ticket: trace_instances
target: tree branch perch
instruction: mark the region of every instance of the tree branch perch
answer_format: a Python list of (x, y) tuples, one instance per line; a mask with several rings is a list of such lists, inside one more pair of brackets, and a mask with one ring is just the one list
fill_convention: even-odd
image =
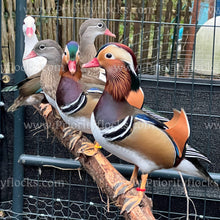
[[(93, 178), (97, 185), (102, 191), (104, 193), (113, 201), (114, 201), (116, 205), (120, 210), (126, 197), (126, 196), (133, 195), (137, 195), (138, 192), (134, 188), (125, 193), (121, 195), (116, 199), (113, 198), (114, 192), (114, 186), (118, 183), (124, 183), (128, 182), (111, 164), (104, 156), (99, 149), (95, 156), (90, 157), (80, 154), (76, 153), (81, 146), (83, 142), (90, 142), (87, 138), (83, 136), (76, 144), (72, 150), (69, 149), (69, 143), (72, 136), (63, 137), (64, 132), (63, 131), (67, 126), (61, 118), (54, 114), (57, 113), (52, 113), (46, 118), (44, 117), (50, 128), (54, 134), (63, 145), (70, 150), (70, 151), (75, 157), (79, 157), (79, 161), (88, 174)], [(140, 220), (151, 220), (155, 219), (151, 211), (152, 204), (151, 200), (145, 195), (142, 200), (139, 206), (136, 207), (129, 213), (124, 212), (123, 215), (125, 219)], [(43, 116), (42, 112), (35, 106), (39, 113)]]

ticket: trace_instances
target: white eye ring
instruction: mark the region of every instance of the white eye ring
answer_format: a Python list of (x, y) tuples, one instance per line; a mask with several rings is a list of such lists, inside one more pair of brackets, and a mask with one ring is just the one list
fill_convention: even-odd
[(114, 59), (115, 57), (110, 53), (106, 53), (105, 56), (107, 59)]
[(47, 47), (44, 45), (39, 45), (39, 49), (42, 50), (43, 50)]
[(101, 27), (102, 29), (103, 25), (102, 23), (98, 23), (97, 25), (100, 29)]

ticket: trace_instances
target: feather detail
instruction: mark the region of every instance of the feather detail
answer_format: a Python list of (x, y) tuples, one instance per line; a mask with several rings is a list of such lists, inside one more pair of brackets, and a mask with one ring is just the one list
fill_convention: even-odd
[(168, 128), (166, 129), (166, 133), (170, 136), (177, 146), (178, 150), (177, 152), (179, 157), (181, 158), (185, 149), (186, 143), (188, 139), (190, 134), (190, 130), (189, 126), (188, 119), (184, 110), (182, 108), (180, 112), (174, 109), (174, 115), (172, 119), (169, 121), (164, 123)]
[(80, 96), (73, 102), (68, 105), (62, 106), (59, 108), (63, 111), (62, 112), (68, 115), (75, 113), (81, 109), (86, 105), (87, 101), (86, 95), (85, 95), (83, 91)]
[(97, 93), (102, 94), (103, 92), (103, 91), (95, 87), (89, 89), (88, 88), (87, 93)]
[(144, 94), (141, 88), (140, 88), (136, 91), (131, 90), (126, 98), (127, 102), (131, 105), (137, 108), (141, 109), (143, 105), (144, 101)]
[(206, 156), (202, 154), (197, 150), (193, 148), (189, 145), (187, 143), (186, 148), (185, 157), (188, 158), (195, 158), (203, 160), (211, 164), (211, 162)]
[(163, 129), (167, 128), (164, 124), (154, 118), (151, 117), (145, 114), (139, 114), (135, 115), (135, 117), (136, 119), (141, 121), (145, 123), (149, 123), (159, 128), (165, 130)]
[(36, 74), (35, 74), (27, 78), (16, 85), (15, 87), (17, 87), (19, 91), (19, 95), (15, 100), (13, 104), (13, 105), (10, 106), (7, 111), (9, 112), (13, 112), (14, 111), (21, 106), (26, 105), (31, 105), (40, 104), (40, 103), (44, 96), (41, 94), (37, 95), (36, 93), (38, 93), (41, 91), (40, 80), (40, 73)]
[(130, 116), (127, 116), (126, 118), (120, 121), (116, 122), (109, 127), (102, 130), (101, 129), (101, 134), (102, 132), (104, 138), (105, 138), (109, 141), (118, 141), (123, 139), (128, 136), (131, 132), (133, 123), (134, 122), (134, 118)]
[(208, 181), (218, 186), (218, 185), (212, 178), (205, 169), (200, 163), (197, 158), (186, 158), (182, 160), (180, 164), (176, 167), (174, 168), (177, 170), (190, 175), (195, 176), (206, 179)]
[(19, 97), (15, 99), (14, 103), (9, 107), (7, 111), (9, 112), (13, 112), (19, 108), (20, 107), (26, 105), (39, 105), (44, 98), (44, 94), (40, 93), (38, 94), (34, 94), (26, 97), (20, 96)]
[(105, 87), (107, 92), (112, 95), (115, 100), (118, 101), (124, 100), (128, 95), (131, 89), (131, 78), (126, 67), (123, 62), (119, 60), (115, 60), (114, 63), (114, 65), (110, 66), (112, 67), (105, 70), (108, 71), (107, 80), (106, 86)]
[(169, 120), (169, 119), (161, 115), (157, 112), (148, 107), (144, 105), (142, 109), (142, 111), (148, 115), (149, 115), (159, 121), (165, 123), (163, 122), (168, 122)]

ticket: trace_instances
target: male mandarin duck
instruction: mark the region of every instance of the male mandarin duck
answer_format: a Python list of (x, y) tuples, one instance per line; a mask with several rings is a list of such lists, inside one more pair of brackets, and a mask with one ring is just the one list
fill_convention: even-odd
[[(80, 41), (79, 52), (80, 50), (80, 66), (85, 63), (89, 62), (92, 58), (94, 58), (97, 52), (94, 43), (97, 36), (101, 35), (105, 35), (113, 37), (117, 37), (106, 27), (106, 25), (102, 20), (98, 19), (89, 19), (82, 23), (80, 27), (79, 33)], [(100, 68), (93, 68), (91, 69), (82, 69), (82, 71), (83, 75), (87, 74), (88, 75), (98, 78), (100, 74)]]
[(214, 182), (203, 166), (199, 163), (198, 158), (210, 162), (207, 158), (194, 149), (188, 146), (187, 143), (190, 133), (189, 123), (185, 112), (182, 108), (181, 111), (174, 110), (174, 116), (169, 122), (163, 123), (145, 112), (132, 106), (128, 103), (126, 98), (132, 89), (134, 91), (139, 88), (139, 81), (135, 71), (130, 65), (124, 52), (119, 50), (115, 45), (105, 44), (98, 52), (95, 58), (88, 63), (83, 65), (84, 68), (97, 67), (101, 67), (105, 69), (107, 79), (104, 91), (91, 116), (91, 129), (94, 137), (103, 148), (122, 159), (135, 165), (129, 184), (123, 184), (114, 186), (116, 190), (115, 197), (131, 189), (137, 182), (137, 178), (138, 168), (142, 171), (140, 188), (137, 188), (138, 192), (138, 196), (127, 197), (123, 206), (122, 212), (126, 210), (128, 212), (140, 203), (143, 197), (148, 175), (152, 171), (164, 168), (168, 169), (172, 168), (190, 175), (204, 178), (209, 181)]
[[(15, 100), (13, 105), (7, 111), (14, 111), (20, 106), (25, 105), (40, 104), (45, 94), (48, 101), (51, 105), (55, 106), (56, 91), (59, 81), (60, 76), (59, 75), (60, 67), (62, 59), (62, 49), (57, 42), (49, 39), (47, 40), (43, 40), (38, 42), (34, 47), (30, 54), (25, 57), (25, 60), (31, 59), (39, 56), (42, 59), (46, 60), (46, 65), (42, 71), (27, 78), (25, 80), (18, 84), (19, 93), (19, 97)], [(50, 106), (45, 113), (46, 117), (51, 110)], [(48, 107), (48, 105), (42, 105), (41, 108)], [(43, 94), (39, 92), (43, 90)]]
[[(64, 130), (64, 137), (68, 135), (73, 135), (69, 146), (71, 150), (77, 141), (82, 136), (82, 132), (91, 134), (90, 123), (90, 117), (93, 110), (99, 99), (104, 88), (104, 82), (96, 78), (90, 76), (85, 78), (82, 74), (79, 62), (79, 46), (77, 42), (71, 41), (66, 45), (62, 59), (62, 63), (60, 71), (60, 81), (56, 93), (56, 107), (62, 119), (70, 126)], [(84, 152), (88, 155), (91, 155), (86, 151)], [(76, 132), (74, 129), (80, 130)]]
[(37, 57), (30, 60), (26, 60), (24, 59), (31, 51), (34, 47), (38, 41), (37, 37), (35, 33), (36, 29), (35, 20), (33, 17), (29, 16), (27, 16), (24, 20), (23, 26), (24, 40), (24, 45), (23, 64), (24, 70), (28, 78), (29, 77), (39, 72), (43, 69), (46, 64), (46, 60), (41, 58), (42, 57)]
[[(90, 120), (91, 114), (99, 99), (101, 95), (104, 88), (105, 83), (97, 78), (85, 76), (82, 74), (80, 66), (79, 61), (81, 57), (81, 52), (79, 56), (79, 47), (77, 43), (71, 40), (66, 46), (65, 50), (63, 55), (61, 68), (60, 72), (61, 78), (57, 89), (56, 96), (56, 101), (57, 105), (56, 109), (58, 109), (60, 115), (63, 119), (70, 127), (81, 131), (85, 133), (91, 134)], [(129, 66), (135, 71), (137, 70), (137, 63), (136, 58), (130, 48), (122, 44), (116, 43), (109, 43), (109, 45), (114, 45), (118, 50), (119, 57), (126, 59)], [(138, 108), (142, 107), (144, 95), (140, 87), (138, 87), (137, 91), (130, 91), (126, 98), (129, 103), (134, 106)], [(81, 149), (84, 154), (88, 148), (92, 150), (91, 145), (87, 144), (84, 148)], [(80, 138), (81, 134), (80, 132), (79, 134), (71, 144), (71, 150), (75, 142)], [(125, 53), (121, 53), (122, 50)], [(134, 95), (136, 97), (134, 100)], [(71, 130), (67, 130), (68, 132)], [(76, 133), (75, 131), (72, 132)]]

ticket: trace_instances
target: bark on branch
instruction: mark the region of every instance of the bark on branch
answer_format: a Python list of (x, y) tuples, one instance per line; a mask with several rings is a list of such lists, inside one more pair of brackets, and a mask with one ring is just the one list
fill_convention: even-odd
[[(88, 174), (93, 178), (97, 185), (102, 191), (104, 193), (113, 201), (114, 201), (116, 205), (120, 210), (126, 197), (126, 196), (133, 195), (137, 195), (136, 189), (133, 189), (124, 194), (121, 195), (116, 199), (113, 198), (114, 192), (114, 186), (118, 183), (126, 183), (127, 181), (111, 164), (103, 155), (100, 150), (94, 156), (90, 157), (83, 155), (79, 155), (77, 152), (81, 146), (82, 142), (89, 141), (84, 135), (76, 144), (73, 150), (69, 150), (75, 157), (79, 157), (79, 161)], [(151, 220), (155, 219), (151, 211), (152, 203), (150, 199), (145, 195), (140, 205), (136, 207), (129, 213), (123, 212), (125, 219), (140, 220)], [(61, 118), (57, 117), (56, 113), (51, 113), (47, 118), (43, 117), (50, 126), (49, 127), (58, 139), (65, 147), (69, 149), (69, 144), (71, 136), (66, 136), (68, 137), (63, 138), (63, 129), (67, 126)], [(42, 112), (37, 108), (36, 108), (41, 115), (43, 116)]]

